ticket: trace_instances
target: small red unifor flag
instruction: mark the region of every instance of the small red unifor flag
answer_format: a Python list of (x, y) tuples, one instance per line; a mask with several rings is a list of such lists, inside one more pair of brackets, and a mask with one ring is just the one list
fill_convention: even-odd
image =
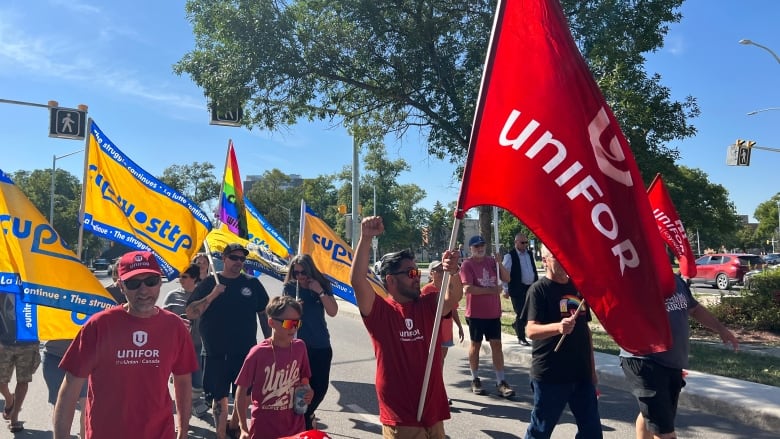
[(678, 260), (680, 272), (683, 277), (692, 278), (696, 276), (697, 271), (695, 261), (695, 256), (693, 252), (684, 227), (675, 208), (661, 175), (657, 174), (647, 190), (647, 194), (658, 229), (662, 238), (672, 251)]
[(577, 48), (569, 31), (560, 6), (556, 0), (513, 0), (499, 2), (484, 73), (456, 215), (459, 219), (472, 207), (483, 205), (498, 206), (513, 213), (544, 242), (566, 270), (610, 335), (626, 350), (640, 354), (667, 350), (672, 342), (663, 299), (674, 292), (673, 272), (655, 224), (639, 171), (628, 144)]

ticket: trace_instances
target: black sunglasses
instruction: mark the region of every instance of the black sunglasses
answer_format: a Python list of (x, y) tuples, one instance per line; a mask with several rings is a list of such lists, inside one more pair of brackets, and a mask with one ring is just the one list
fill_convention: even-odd
[(526, 244), (526, 245), (530, 242), (528, 241), (520, 241), (521, 244)]
[(246, 261), (246, 257), (245, 256), (233, 255), (229, 255), (226, 257), (232, 261), (239, 261), (244, 262)]
[(126, 288), (130, 290), (135, 290), (141, 287), (141, 283), (149, 287), (153, 287), (159, 285), (161, 282), (161, 276), (152, 276), (142, 280), (138, 279), (130, 279), (123, 282)]
[(296, 277), (300, 275), (306, 275), (306, 272), (304, 271), (294, 270), (291, 272), (293, 277)]

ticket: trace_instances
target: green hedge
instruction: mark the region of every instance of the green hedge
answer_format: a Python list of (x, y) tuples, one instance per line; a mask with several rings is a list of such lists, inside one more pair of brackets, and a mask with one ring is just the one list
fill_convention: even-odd
[(767, 271), (752, 278), (750, 284), (750, 288), (742, 290), (741, 297), (725, 298), (717, 305), (708, 307), (717, 318), (728, 326), (736, 326), (752, 330), (764, 330), (776, 332), (780, 332), (780, 269)]

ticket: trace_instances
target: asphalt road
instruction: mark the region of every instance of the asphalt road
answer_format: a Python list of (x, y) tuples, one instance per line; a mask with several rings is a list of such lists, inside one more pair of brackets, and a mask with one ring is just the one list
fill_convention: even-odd
[[(381, 438), (381, 429), (377, 415), (378, 411), (374, 387), (375, 362), (371, 343), (353, 305), (340, 301), (341, 309), (337, 317), (329, 320), (334, 352), (334, 358), (330, 390), (317, 413), (321, 428), (334, 438)], [(449, 395), (454, 401), (451, 419), (444, 424), (450, 438), (465, 439), (489, 438), (502, 439), (523, 437), (532, 408), (532, 399), (529, 391), (527, 370), (507, 363), (507, 379), (518, 394), (510, 400), (502, 398), (494, 392), (479, 397), (471, 393), (466, 349), (457, 347), (451, 349), (446, 361), (445, 378)], [(690, 410), (681, 410), (678, 416), (678, 436), (688, 438), (776, 438), (777, 434), (763, 431), (717, 417)], [(634, 398), (628, 392), (601, 386), (600, 410), (605, 438), (631, 438), (634, 434), (634, 421), (637, 412)], [(15, 437), (39, 439), (51, 437), (51, 409), (46, 400), (46, 388), (39, 369), (32, 383), (20, 417), (25, 423), (25, 431)], [(203, 419), (193, 418), (190, 433), (191, 438), (214, 438), (210, 417)], [(566, 411), (554, 433), (553, 438), (572, 438), (577, 431), (571, 414)], [(495, 383), (489, 360), (483, 357), (481, 376), (485, 389), (491, 389)], [(281, 293), (281, 283), (263, 276), (262, 281), (272, 296)], [(176, 286), (175, 281), (163, 285), (159, 303), (164, 299), (165, 293)], [(1, 430), (0, 438), (12, 435)], [(73, 435), (78, 432), (74, 422)]]

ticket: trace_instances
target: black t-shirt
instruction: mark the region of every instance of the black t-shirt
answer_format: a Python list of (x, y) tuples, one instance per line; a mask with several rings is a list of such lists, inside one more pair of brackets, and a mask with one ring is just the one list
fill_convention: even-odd
[[(541, 340), (533, 340), (532, 363), (530, 374), (532, 379), (553, 383), (575, 382), (591, 378), (591, 347), (587, 324), (590, 319), (590, 311), (586, 304), (577, 319), (574, 330), (567, 336), (558, 352), (554, 352), (555, 347), (561, 338), (561, 334)], [(557, 283), (543, 276), (529, 288), (527, 302), (523, 312), (528, 321), (535, 321), (541, 324), (546, 324), (558, 322), (574, 313), (582, 299), (571, 282), (564, 284)]]
[[(228, 354), (245, 355), (257, 342), (257, 313), (263, 311), (268, 304), (269, 297), (265, 289), (258, 279), (242, 274), (234, 279), (225, 278), (220, 273), (219, 277), (220, 283), (226, 285), (225, 291), (212, 302), (200, 318), (199, 328), (203, 342), (204, 351), (206, 355), (224, 355)], [(192, 295), (188, 300), (188, 304), (203, 299), (212, 291), (216, 283), (212, 275), (198, 284)]]

